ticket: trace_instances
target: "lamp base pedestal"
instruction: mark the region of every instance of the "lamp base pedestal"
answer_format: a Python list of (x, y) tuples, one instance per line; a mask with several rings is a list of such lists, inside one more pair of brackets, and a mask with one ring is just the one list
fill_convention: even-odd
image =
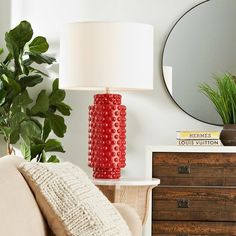
[(126, 143), (126, 107), (123, 105), (121, 105), (121, 95), (117, 94), (98, 94), (94, 96), (94, 104), (89, 107), (89, 154), (88, 165), (93, 168), (93, 177), (99, 179), (119, 179), (121, 174), (120, 173), (120, 169), (125, 167)]

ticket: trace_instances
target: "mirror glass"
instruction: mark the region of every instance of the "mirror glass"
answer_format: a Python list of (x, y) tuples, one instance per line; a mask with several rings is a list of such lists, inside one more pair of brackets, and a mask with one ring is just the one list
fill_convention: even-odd
[(187, 12), (179, 19), (170, 32), (164, 45), (162, 61), (163, 75), (166, 86), (170, 94), (179, 107), (194, 118), (207, 123), (218, 125), (223, 125), (221, 119), (210, 100), (200, 92), (198, 87), (200, 83), (205, 82), (212, 85), (214, 84), (213, 76), (216, 75), (220, 76), (226, 73), (236, 74), (236, 28), (235, 24), (236, 20), (236, 0), (208, 0), (194, 7)]

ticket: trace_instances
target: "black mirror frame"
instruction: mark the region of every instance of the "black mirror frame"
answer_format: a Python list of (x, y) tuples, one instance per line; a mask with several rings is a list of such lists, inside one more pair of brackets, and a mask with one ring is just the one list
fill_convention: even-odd
[(197, 7), (207, 2), (212, 1), (210, 0), (206, 0), (200, 3), (199, 3), (192, 7), (183, 14), (174, 24), (168, 34), (165, 40), (162, 51), (161, 56), (161, 64), (162, 78), (164, 82), (164, 84), (169, 95), (177, 106), (185, 113), (191, 117), (201, 122), (212, 125), (217, 126), (223, 126), (223, 124), (217, 124), (205, 121), (195, 117), (189, 113), (185, 110), (179, 105), (171, 94), (167, 86), (164, 75), (163, 66), (164, 54), (167, 42), (171, 34), (175, 27), (184, 16)]

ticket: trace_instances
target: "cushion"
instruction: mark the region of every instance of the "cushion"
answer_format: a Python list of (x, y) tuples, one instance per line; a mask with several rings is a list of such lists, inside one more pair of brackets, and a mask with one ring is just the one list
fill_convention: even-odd
[(78, 167), (72, 164), (67, 162), (55, 164), (56, 163), (35, 163), (29, 162), (27, 163), (21, 163), (20, 170), (26, 179), (35, 194), (37, 201), (49, 225), (56, 236), (89, 236), (130, 236), (131, 234), (126, 223), (118, 211), (88, 178), (86, 174)]
[(21, 174), (17, 169), (20, 163), (24, 162), (24, 159), (16, 156), (6, 156), (0, 158), (0, 235), (3, 236), (48, 236), (48, 228), (46, 223), (39, 208), (32, 192), (25, 180)]
[(142, 222), (139, 216), (133, 207), (130, 206), (126, 204), (122, 203), (115, 203), (113, 204), (120, 213), (125, 220), (128, 225), (130, 230), (132, 234), (132, 236), (141, 236), (142, 234)]

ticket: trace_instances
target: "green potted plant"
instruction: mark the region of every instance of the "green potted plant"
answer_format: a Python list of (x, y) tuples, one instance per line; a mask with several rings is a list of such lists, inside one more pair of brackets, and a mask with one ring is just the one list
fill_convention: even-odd
[(222, 76), (214, 76), (215, 82), (215, 88), (205, 83), (201, 83), (199, 86), (201, 92), (208, 97), (213, 104), (216, 110), (220, 116), (224, 125), (223, 129), (220, 134), (220, 139), (223, 145), (228, 146), (232, 146), (236, 145), (236, 83), (235, 76), (227, 73)]
[[(33, 35), (33, 31), (30, 23), (26, 21), (22, 21), (19, 25), (5, 34), (5, 39), (7, 51), (7, 55), (0, 61), (0, 134), (6, 143), (8, 155), (14, 153), (13, 145), (19, 144), (23, 155), (28, 160), (35, 160), (41, 162), (58, 162), (59, 160), (56, 155), (47, 156), (46, 152), (65, 152), (60, 141), (54, 138), (50, 138), (50, 132), (61, 139), (64, 135), (67, 127), (64, 120), (64, 116), (70, 116), (71, 107), (64, 102), (66, 91), (59, 89), (59, 79), (53, 81), (51, 92), (43, 89), (39, 92), (35, 101), (31, 97), (29, 93), (30, 88), (34, 87), (42, 82), (48, 75), (37, 68), (37, 64), (51, 64), (55, 62), (55, 58), (45, 55), (49, 47), (46, 38), (39, 36), (32, 39)], [(3, 56), (3, 49), (0, 49), (1, 58)]]

